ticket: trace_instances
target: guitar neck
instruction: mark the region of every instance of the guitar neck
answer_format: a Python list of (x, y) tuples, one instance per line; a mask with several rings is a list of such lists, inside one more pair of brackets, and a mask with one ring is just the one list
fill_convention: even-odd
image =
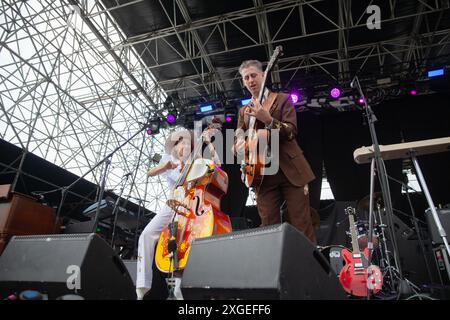
[[(260, 91), (258, 96), (258, 100), (260, 104), (262, 104), (262, 100), (264, 95), (267, 78), (273, 67), (278, 58), (282, 53), (282, 48), (281, 46), (277, 46), (274, 51), (271, 57), (264, 73), (263, 79)], [(255, 117), (251, 117), (249, 127), (249, 129), (255, 129), (255, 125), (256, 121)]]
[(352, 250), (354, 255), (360, 255), (361, 252), (360, 251), (357, 239), (357, 233), (353, 214), (349, 214), (350, 231), (351, 235), (352, 243)]

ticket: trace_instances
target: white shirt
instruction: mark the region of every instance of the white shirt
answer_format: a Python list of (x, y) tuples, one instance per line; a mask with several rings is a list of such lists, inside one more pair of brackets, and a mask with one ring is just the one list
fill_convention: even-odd
[(161, 159), (160, 164), (164, 164), (168, 162), (168, 161), (172, 161), (173, 163), (177, 164), (177, 167), (173, 169), (170, 169), (162, 173), (161, 175), (167, 182), (170, 189), (171, 190), (173, 190), (175, 185), (179, 178), (181, 174), (181, 164), (179, 160), (172, 156), (167, 154), (164, 154)]
[(261, 103), (264, 103), (265, 101), (268, 97), (270, 92), (268, 88), (266, 87), (264, 90), (264, 92)]

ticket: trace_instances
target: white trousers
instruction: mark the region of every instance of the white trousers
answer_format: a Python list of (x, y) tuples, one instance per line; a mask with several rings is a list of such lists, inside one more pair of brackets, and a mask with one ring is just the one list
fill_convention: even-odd
[(150, 289), (152, 284), (153, 271), (152, 268), (155, 252), (155, 247), (160, 237), (162, 230), (170, 223), (174, 213), (166, 204), (162, 209), (147, 225), (144, 229), (139, 238), (138, 247), (137, 272), (136, 281), (136, 288), (146, 288)]

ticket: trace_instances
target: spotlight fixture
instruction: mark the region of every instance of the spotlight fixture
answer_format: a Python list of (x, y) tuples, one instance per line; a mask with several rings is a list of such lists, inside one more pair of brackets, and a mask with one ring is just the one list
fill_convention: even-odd
[(166, 121), (170, 124), (174, 124), (176, 121), (176, 115), (173, 113), (169, 113), (166, 117)]
[(341, 92), (339, 88), (335, 87), (334, 87), (330, 90), (330, 94), (332, 98), (337, 99), (341, 96)]
[(146, 129), (147, 134), (150, 135), (154, 135), (159, 133), (160, 129), (161, 122), (160, 119), (153, 119), (152, 121), (151, 119)]
[(290, 93), (290, 98), (292, 103), (294, 104), (298, 103), (299, 99), (300, 101), (300, 97), (299, 93), (295, 92), (291, 92), (293, 93)]
[(233, 104), (231, 105), (227, 105), (225, 108), (224, 116), (224, 120), (226, 123), (230, 123), (233, 122), (234, 119), (236, 119), (237, 113), (237, 109), (235, 105)]

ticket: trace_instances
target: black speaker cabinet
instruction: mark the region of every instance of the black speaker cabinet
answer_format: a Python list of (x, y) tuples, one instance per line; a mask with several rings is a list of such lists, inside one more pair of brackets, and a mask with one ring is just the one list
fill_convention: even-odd
[(2, 299), (13, 293), (19, 293), (24, 290), (36, 290), (48, 295), (48, 299), (54, 299), (66, 294), (76, 294), (88, 299), (136, 299), (135, 290), (132, 279), (122, 261), (108, 244), (96, 234), (74, 234), (70, 235), (50, 235), (13, 237), (0, 258), (0, 294)]
[(181, 283), (181, 290), (185, 299), (345, 299), (346, 297), (338, 281), (327, 260), (305, 236), (291, 225), (285, 224), (234, 232), (229, 234), (199, 239), (194, 240)]

